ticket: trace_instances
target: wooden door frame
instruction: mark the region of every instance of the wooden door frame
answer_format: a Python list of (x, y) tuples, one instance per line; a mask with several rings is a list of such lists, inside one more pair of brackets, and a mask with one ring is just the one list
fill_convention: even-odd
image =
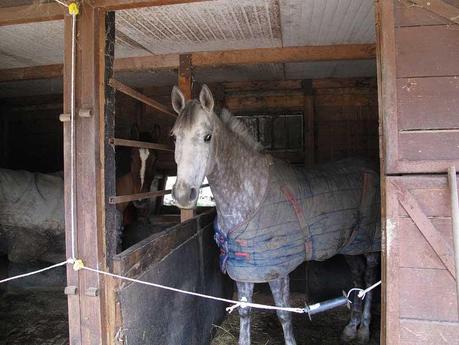
[[(85, 266), (107, 270), (106, 225), (105, 170), (104, 166), (105, 148), (105, 106), (106, 102), (105, 77), (110, 60), (105, 58), (106, 30), (106, 12), (91, 6), (83, 2), (80, 6), (80, 13), (77, 17), (75, 83), (76, 81), (75, 96), (76, 113), (75, 120), (75, 158), (76, 220), (77, 224), (75, 233), (76, 245), (76, 257), (83, 260)], [(108, 323), (107, 283), (108, 279), (86, 270), (75, 271), (68, 265), (67, 272), (69, 323), (69, 341), (70, 345), (95, 344), (108, 344)], [(64, 20), (64, 113), (70, 114), (71, 95), (72, 17), (67, 15)], [(65, 201), (66, 247), (67, 257), (72, 257), (70, 197), (70, 184), (66, 182), (64, 191)], [(71, 160), (70, 147), (70, 122), (64, 122), (64, 173), (66, 181), (70, 181), (70, 164)], [(77, 114), (83, 108), (91, 111), (90, 117), (81, 117)]]

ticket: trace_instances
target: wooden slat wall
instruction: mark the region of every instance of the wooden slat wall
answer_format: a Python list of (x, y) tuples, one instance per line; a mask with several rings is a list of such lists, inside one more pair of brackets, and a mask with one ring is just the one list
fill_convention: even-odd
[[(447, 178), (443, 176), (404, 176), (402, 177), (387, 177), (386, 190), (388, 197), (386, 226), (390, 232), (387, 238), (387, 271), (389, 282), (387, 286), (387, 344), (409, 345), (414, 344), (454, 344), (459, 337), (459, 323), (455, 280), (440, 259), (432, 245), (419, 230), (426, 226), (425, 222), (430, 222), (450, 249), (449, 255), (454, 255), (452, 251), (452, 237), (451, 216)], [(414, 221), (407, 213), (402, 200), (408, 196), (413, 198), (421, 211), (428, 219), (424, 222)]]
[(392, 123), (386, 137), (386, 143), (394, 149), (386, 151), (386, 173), (444, 172), (451, 163), (459, 166), (459, 45), (458, 33), (459, 26), (449, 22), (431, 12), (417, 6), (410, 6), (404, 1), (394, 1), (395, 29), (394, 33), (395, 45), (395, 60), (396, 88), (394, 96), (395, 111), (388, 114), (387, 120)]
[[(404, 1), (377, 1), (378, 67), (381, 134), (383, 229), (383, 296), (384, 306), (382, 342), (393, 345), (432, 344), (454, 344), (459, 338), (458, 299), (454, 274), (451, 209), (446, 173), (450, 165), (459, 165), (459, 27), (427, 10)], [(442, 175), (425, 175), (430, 173), (438, 173)]]
[[(367, 157), (376, 161), (378, 157), (378, 118), (376, 79), (334, 79), (330, 80), (312, 80), (312, 99), (314, 111), (314, 123), (315, 133), (314, 137), (315, 163), (321, 163), (351, 156), (360, 156)], [(291, 114), (304, 112), (304, 97), (303, 82), (292, 80), (281, 82), (248, 82), (224, 83), (224, 103), (229, 110), (238, 115), (263, 114)], [(305, 155), (301, 150), (294, 152), (287, 152), (275, 151), (271, 154), (295, 163), (303, 163)], [(276, 126), (276, 131), (279, 132), (281, 126)]]

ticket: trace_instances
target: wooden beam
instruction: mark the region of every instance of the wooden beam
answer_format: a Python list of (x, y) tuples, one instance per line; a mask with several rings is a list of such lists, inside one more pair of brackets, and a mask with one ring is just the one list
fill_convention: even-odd
[[(316, 61), (350, 60), (357, 59), (375, 59), (375, 44), (352, 44), (350, 45), (316, 46), (291, 47), (283, 48), (266, 48), (254, 49), (234, 50), (211, 52), (197, 52), (191, 54), (191, 62), (194, 67), (213, 67), (227, 65), (247, 64), (270, 63), (282, 63)], [(116, 59), (114, 65), (115, 72), (152, 70), (165, 69), (178, 69), (180, 62), (180, 56), (176, 54), (168, 54), (164, 55), (157, 55)], [(39, 66), (31, 67), (26, 72), (21, 69), (8, 69), (0, 70), (0, 81), (31, 79), (40, 78), (52, 78), (58, 76), (56, 71), (59, 65), (52, 65), (55, 72), (52, 74), (47, 70), (51, 67), (45, 66)]]
[(22, 24), (55, 20), (63, 20), (67, 10), (65, 7), (54, 2), (48, 3), (37, 3), (39, 2), (29, 5), (10, 7), (4, 7), (0, 8), (0, 26), (12, 25), (17, 24)]
[(375, 44), (347, 44), (345, 45), (310, 46), (296, 47), (272, 48), (264, 48), (224, 51), (218, 52), (201, 52), (192, 54), (192, 63), (194, 67), (201, 67), (227, 65), (252, 64), (269, 63), (280, 63), (314, 61), (354, 60), (359, 59), (375, 59)]
[(166, 145), (154, 143), (144, 142), (140, 141), (130, 140), (115, 138), (110, 138), (109, 141), (110, 145), (121, 146), (139, 148), (145, 148), (149, 149), (165, 151), (174, 152), (174, 149)]
[(17, 68), (6, 69), (0, 70), (0, 82), (7, 81), (21, 80), (44, 79), (61, 78), (63, 75), (63, 64), (54, 64), (52, 65), (35, 66), (31, 67)]
[(164, 54), (162, 55), (157, 55), (137, 57), (120, 58), (115, 60), (114, 67), (116, 72), (133, 71), (153, 70), (166, 69), (177, 69), (179, 65), (179, 54)]
[(174, 118), (176, 118), (176, 114), (171, 110), (167, 107), (160, 103), (146, 96), (132, 88), (126, 85), (115, 79), (111, 78), (109, 81), (109, 85), (115, 89), (142, 102), (143, 103), (157, 110)]
[[(104, 154), (105, 144), (104, 107), (106, 99), (105, 88), (105, 75), (112, 64), (105, 60), (106, 31), (105, 24), (105, 13), (90, 6), (85, 2), (81, 2), (77, 28), (78, 46), (76, 50), (75, 81), (75, 97), (76, 109), (86, 108), (92, 110), (92, 117), (75, 117), (75, 174), (76, 257), (84, 261), (84, 266), (107, 270), (106, 260), (107, 256), (105, 222), (106, 199), (104, 192), (105, 181), (104, 176)], [(105, 298), (107, 294), (107, 279), (86, 270), (75, 271), (68, 265), (67, 270), (67, 285), (77, 287), (76, 294), (68, 296), (70, 340), (71, 344), (108, 344), (107, 333), (107, 302)], [(64, 127), (64, 169), (65, 183), (64, 194), (65, 198), (66, 248), (67, 258), (72, 256), (70, 199), (70, 163), (72, 159), (70, 154), (71, 132), (70, 122), (65, 122)], [(71, 101), (71, 57), (72, 17), (66, 16), (64, 20), (64, 112), (69, 114)], [(114, 35), (111, 41), (106, 44), (114, 44)]]
[(197, 2), (210, 1), (208, 0), (93, 0), (92, 3), (93, 6), (107, 10), (119, 10), (136, 8), (143, 7), (148, 7), (163, 6), (181, 4), (185, 4)]
[(441, 17), (445, 18), (453, 23), (459, 24), (459, 8), (448, 3), (442, 0), (402, 0), (408, 7), (412, 6), (419, 7), (423, 8)]
[[(190, 54), (180, 55), (179, 61), (178, 78), (178, 85), (184, 95), (186, 100), (190, 100), (192, 97), (192, 58)], [(195, 216), (196, 214), (194, 209), (181, 209), (181, 222), (187, 221)]]

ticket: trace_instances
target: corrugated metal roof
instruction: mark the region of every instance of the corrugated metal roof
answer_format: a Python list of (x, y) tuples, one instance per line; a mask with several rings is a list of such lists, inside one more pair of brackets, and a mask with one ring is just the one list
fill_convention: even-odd
[[(140, 56), (157, 54), (268, 47), (338, 44), (351, 43), (370, 43), (375, 41), (374, 16), (374, 0), (216, 0), (216, 1), (116, 11), (116, 57)], [(10, 68), (63, 63), (64, 36), (63, 21), (46, 22), (0, 27), (0, 68)], [(318, 62), (237, 66), (195, 70), (195, 80), (205, 82), (247, 80), (299, 79), (304, 78), (376, 76), (375, 61), (347, 61), (342, 62)], [(122, 79), (133, 86), (162, 85), (175, 83), (176, 75), (174, 71), (120, 73)], [(12, 3), (7, 0), (0, 0), (0, 4)]]
[(144, 49), (143, 54), (157, 54), (220, 50), (271, 47), (281, 47), (281, 39), (279, 4), (274, 0), (243, 0), (239, 1), (223, 0), (208, 2), (126, 10), (118, 12), (116, 18), (117, 30), (124, 36), (118, 40), (118, 55), (123, 56), (133, 56), (129, 42), (126, 42), (125, 38), (136, 41)]
[(0, 64), (1, 68), (12, 68), (51, 64), (63, 63), (64, 43), (64, 26), (63, 21), (49, 21), (36, 23), (5, 26), (0, 27)]

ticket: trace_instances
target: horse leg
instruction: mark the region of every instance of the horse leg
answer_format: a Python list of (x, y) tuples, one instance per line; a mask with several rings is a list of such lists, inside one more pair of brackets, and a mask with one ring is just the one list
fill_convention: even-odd
[[(276, 306), (281, 307), (289, 307), (289, 278), (287, 275), (286, 277), (277, 279), (269, 283), (273, 296)], [(296, 343), (293, 332), (292, 319), (290, 312), (277, 310), (277, 315), (281, 323), (283, 330), (285, 342), (286, 345), (296, 345)]]
[[(344, 329), (341, 336), (342, 341), (347, 342), (351, 341), (357, 337), (357, 330), (359, 326), (361, 321), (362, 311), (362, 300), (357, 296), (358, 294), (354, 292), (351, 296), (352, 301), (351, 306), (351, 316), (349, 322)], [(348, 264), (351, 271), (352, 277), (352, 281), (355, 287), (359, 288), (363, 287), (363, 275), (365, 268), (365, 263), (362, 256), (345, 256), (346, 261)]]
[[(246, 307), (244, 308), (239, 308), (240, 324), (239, 345), (250, 345), (250, 316), (251, 308)], [(236, 282), (237, 287), (238, 291), (238, 298), (241, 302), (243, 300), (247, 302), (252, 302), (252, 298), (254, 286), (254, 283)]]
[[(370, 291), (365, 294), (363, 313), (362, 318), (358, 332), (357, 337), (361, 344), (365, 344), (369, 342), (370, 336), (370, 329), (369, 329), (371, 318), (371, 308), (373, 291)], [(376, 269), (378, 265), (379, 261), (379, 253), (370, 253), (365, 255), (366, 260), (365, 279), (365, 284), (367, 288), (374, 284), (376, 280)]]

